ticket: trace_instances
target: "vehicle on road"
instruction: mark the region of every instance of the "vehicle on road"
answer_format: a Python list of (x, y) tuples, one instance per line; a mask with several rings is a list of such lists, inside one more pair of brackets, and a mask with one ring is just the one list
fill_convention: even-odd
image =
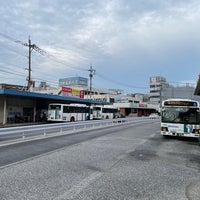
[(92, 107), (93, 119), (112, 119), (114, 118), (116, 113), (119, 113), (119, 109), (116, 107), (112, 105), (97, 105)]
[(199, 138), (200, 136), (200, 114), (199, 110), (200, 110), (198, 101), (187, 99), (169, 99), (162, 102), (161, 119), (161, 134), (164, 136), (173, 136), (190, 137)]
[(114, 113), (113, 119), (114, 118), (125, 118), (125, 115), (119, 112), (118, 112)]
[(159, 119), (161, 117), (156, 113), (151, 113), (149, 116), (150, 119)]
[(77, 121), (81, 121), (85, 120), (90, 119), (90, 107), (84, 104), (66, 104), (50, 103), (48, 109), (48, 114), (47, 121), (56, 122), (63, 122), (67, 121), (72, 122)]

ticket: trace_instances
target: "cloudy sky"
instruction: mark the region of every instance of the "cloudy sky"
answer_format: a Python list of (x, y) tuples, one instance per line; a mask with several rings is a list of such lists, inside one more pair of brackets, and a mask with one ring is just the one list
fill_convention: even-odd
[(140, 92), (145, 93), (149, 93), (149, 78), (152, 76), (164, 76), (170, 84), (177, 85), (190, 83), (195, 87), (200, 70), (200, 0), (83, 0), (12, 0), (6, 1), (0, 0), (1, 4), (0, 11), (0, 83), (20, 84), (26, 85), (26, 78), (28, 74), (28, 49), (27, 45), (29, 36), (32, 44), (34, 44), (43, 51), (38, 52), (37, 49), (33, 49), (31, 55), (32, 78), (38, 85), (40, 81), (45, 81), (52, 85), (57, 86), (59, 78), (63, 78), (76, 76), (89, 77), (89, 72), (90, 64), (96, 71), (93, 80), (93, 87), (122, 89), (127, 93), (135, 93)]

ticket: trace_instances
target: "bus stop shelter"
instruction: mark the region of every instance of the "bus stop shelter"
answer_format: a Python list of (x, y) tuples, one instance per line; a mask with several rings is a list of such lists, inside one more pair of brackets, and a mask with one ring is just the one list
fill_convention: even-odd
[(85, 104), (89, 106), (92, 105), (109, 105), (112, 103), (101, 101), (97, 101), (95, 100), (78, 98), (67, 96), (63, 96), (47, 94), (17, 90), (12, 89), (0, 88), (0, 124), (4, 125), (8, 123), (15, 123), (14, 119), (15, 121), (16, 116), (19, 121), (22, 120), (25, 122), (36, 122), (37, 120), (38, 113), (42, 112), (43, 110), (47, 110), (48, 108), (49, 103), (61, 103), (65, 104), (74, 103)]

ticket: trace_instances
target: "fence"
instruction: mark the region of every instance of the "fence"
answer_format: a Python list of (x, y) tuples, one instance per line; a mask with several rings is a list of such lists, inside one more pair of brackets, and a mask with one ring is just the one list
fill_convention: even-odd
[(150, 118), (146, 117), (134, 117), (130, 118), (121, 118), (115, 119), (97, 120), (81, 121), (77, 122), (57, 123), (46, 124), (40, 125), (22, 126), (6, 128), (0, 128), (0, 144), (7, 144), (11, 142), (15, 142), (31, 140), (57, 136), (61, 135), (74, 133), (82, 131), (97, 129), (98, 129), (111, 126), (115, 126), (125, 124), (138, 122), (145, 121)]

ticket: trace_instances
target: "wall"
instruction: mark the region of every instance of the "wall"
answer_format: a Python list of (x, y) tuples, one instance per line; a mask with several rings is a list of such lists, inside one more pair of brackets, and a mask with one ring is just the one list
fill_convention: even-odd
[[(17, 97), (8, 96), (6, 99), (7, 103), (7, 110), (6, 115), (7, 123), (14, 123), (25, 122), (29, 121), (33, 119), (33, 115), (34, 101), (33, 99), (29, 99)], [(4, 123), (3, 122), (3, 108), (4, 104), (3, 102), (3, 98), (1, 98), (0, 101), (0, 124)], [(26, 111), (26, 113), (23, 112)]]
[(4, 103), (3, 105), (4, 99), (5, 98), (0, 98), (0, 124), (4, 123), (3, 122), (3, 107)]

